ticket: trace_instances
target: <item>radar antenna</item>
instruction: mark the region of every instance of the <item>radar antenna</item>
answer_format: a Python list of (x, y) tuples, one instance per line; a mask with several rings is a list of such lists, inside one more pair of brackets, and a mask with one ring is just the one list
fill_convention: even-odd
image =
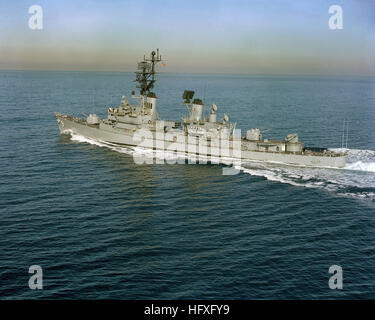
[(135, 87), (140, 88), (140, 95), (147, 95), (154, 86), (155, 81), (155, 66), (158, 62), (162, 61), (160, 53), (158, 48), (157, 51), (158, 52), (152, 51), (149, 60), (144, 57), (143, 61), (138, 63), (138, 71), (135, 72), (136, 76), (136, 80), (134, 80), (140, 84)]

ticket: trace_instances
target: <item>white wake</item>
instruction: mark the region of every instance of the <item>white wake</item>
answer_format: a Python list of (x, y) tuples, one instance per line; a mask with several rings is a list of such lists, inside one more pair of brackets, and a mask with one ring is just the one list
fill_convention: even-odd
[[(301, 187), (326, 189), (325, 190), (334, 192), (340, 195), (350, 196), (362, 199), (366, 199), (375, 200), (375, 151), (371, 150), (345, 149), (348, 153), (347, 165), (343, 168), (338, 169), (330, 168), (319, 168), (291, 166), (260, 163), (256, 164), (252, 163), (246, 163), (242, 165), (243, 172), (256, 176), (261, 176), (271, 181), (275, 181)], [(331, 149), (337, 151), (344, 151), (341, 149)]]

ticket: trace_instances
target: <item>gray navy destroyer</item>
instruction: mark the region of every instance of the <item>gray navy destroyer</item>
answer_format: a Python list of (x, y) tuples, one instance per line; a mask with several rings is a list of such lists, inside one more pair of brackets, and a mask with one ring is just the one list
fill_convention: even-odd
[(101, 119), (95, 114), (90, 114), (84, 119), (58, 113), (55, 114), (61, 134), (77, 134), (94, 140), (113, 145), (132, 147), (140, 147), (153, 150), (165, 150), (182, 153), (187, 156), (222, 157), (239, 160), (277, 162), (285, 164), (321, 167), (345, 167), (347, 154), (330, 150), (326, 148), (306, 148), (299, 140), (297, 134), (288, 134), (284, 140), (270, 140), (262, 138), (262, 132), (257, 128), (247, 130), (245, 136), (238, 135), (235, 123), (231, 123), (226, 113), (220, 121), (217, 116), (218, 107), (214, 103), (205, 115), (203, 101), (194, 97), (194, 91), (185, 90), (182, 97), (188, 110), (188, 115), (179, 121), (161, 120), (156, 109), (157, 97), (153, 90), (155, 82), (155, 65), (163, 60), (158, 50), (152, 52), (149, 58), (144, 57), (143, 61), (139, 62), (135, 80), (138, 84), (139, 94), (132, 93), (132, 98), (140, 100), (137, 105), (131, 105), (123, 95), (120, 107), (109, 107), (107, 119)]

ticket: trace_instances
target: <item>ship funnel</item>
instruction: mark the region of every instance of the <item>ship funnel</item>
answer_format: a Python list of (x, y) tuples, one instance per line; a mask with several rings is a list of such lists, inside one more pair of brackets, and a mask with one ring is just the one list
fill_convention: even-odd
[(189, 106), (190, 116), (190, 120), (195, 121), (201, 121), (202, 119), (203, 110), (204, 106), (202, 101), (199, 99), (194, 99), (193, 103)]
[(146, 99), (145, 108), (145, 114), (149, 114), (153, 116), (153, 121), (156, 116), (156, 98), (157, 98), (154, 92), (149, 92), (147, 95)]

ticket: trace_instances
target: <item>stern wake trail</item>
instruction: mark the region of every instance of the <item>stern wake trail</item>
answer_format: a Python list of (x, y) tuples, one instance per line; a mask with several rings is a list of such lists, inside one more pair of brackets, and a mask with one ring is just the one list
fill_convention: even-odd
[(371, 150), (349, 149), (345, 149), (348, 150), (348, 158), (346, 167), (343, 169), (354, 170), (371, 172), (375, 172), (375, 151)]

